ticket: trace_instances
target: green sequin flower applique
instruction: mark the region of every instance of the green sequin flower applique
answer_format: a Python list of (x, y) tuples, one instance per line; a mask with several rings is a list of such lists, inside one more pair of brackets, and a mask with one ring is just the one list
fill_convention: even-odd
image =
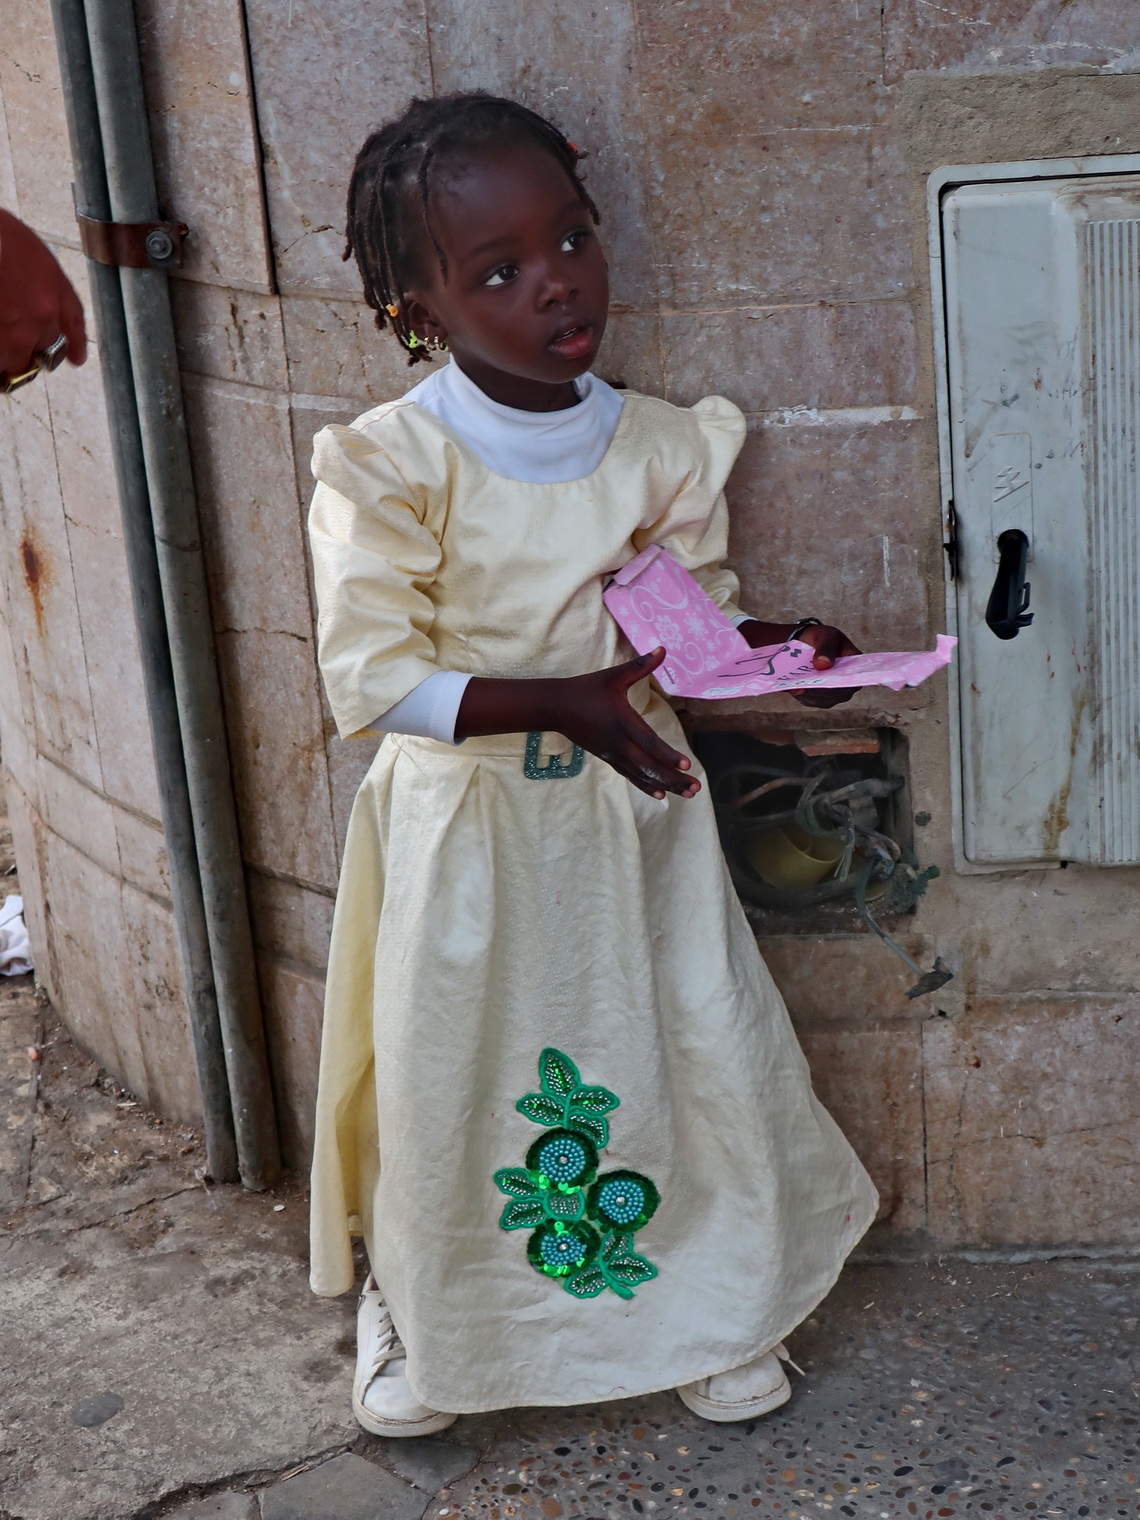
[(525, 1167), (503, 1168), (495, 1173), (495, 1184), (509, 1198), (500, 1217), (500, 1228), (533, 1230), (527, 1245), (527, 1257), (535, 1270), (560, 1280), (566, 1291), (579, 1298), (594, 1298), (608, 1288), (625, 1300), (634, 1297), (634, 1288), (658, 1275), (656, 1267), (634, 1250), (634, 1233), (648, 1223), (660, 1204), (660, 1193), (648, 1176), (626, 1169), (598, 1175), (598, 1151), (609, 1143), (608, 1114), (619, 1106), (619, 1099), (605, 1087), (584, 1085), (575, 1064), (561, 1052), (548, 1047), (539, 1058), (540, 1091), (526, 1094), (515, 1106), (523, 1115), (547, 1129), (527, 1150)]

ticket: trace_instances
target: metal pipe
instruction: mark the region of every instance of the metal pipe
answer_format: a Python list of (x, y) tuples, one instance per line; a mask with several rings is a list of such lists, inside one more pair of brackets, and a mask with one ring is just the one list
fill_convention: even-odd
[[(204, 1123), (207, 1166), (210, 1176), (225, 1183), (238, 1180), (237, 1157), (223, 1049), (158, 568), (119, 277), (115, 269), (88, 260), (88, 273), (108, 414), (130, 584), (171, 881), (171, 891)], [(74, 167), (77, 211), (103, 221), (110, 218), (110, 209), (82, 0), (51, 0)]]
[[(270, 1187), (280, 1171), (278, 1142), (203, 555), (175, 345), (167, 275), (162, 269), (122, 269), (119, 273), (193, 823), (241, 1177), (249, 1189)], [(84, 5), (112, 219), (129, 224), (157, 220), (158, 206), (132, 0), (87, 0)]]

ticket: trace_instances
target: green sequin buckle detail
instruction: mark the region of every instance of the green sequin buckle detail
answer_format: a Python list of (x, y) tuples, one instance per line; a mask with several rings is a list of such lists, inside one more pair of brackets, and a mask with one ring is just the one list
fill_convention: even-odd
[(579, 775), (583, 767), (585, 751), (579, 745), (573, 745), (569, 762), (563, 763), (557, 755), (550, 757), (545, 765), (539, 765), (539, 753), (542, 735), (540, 731), (530, 731), (527, 736), (524, 760), (524, 775), (529, 779), (570, 779)]
[(608, 1288), (623, 1299), (633, 1298), (635, 1287), (657, 1276), (657, 1268), (634, 1250), (634, 1233), (648, 1223), (660, 1204), (660, 1194), (651, 1179), (628, 1168), (598, 1175), (599, 1153), (609, 1142), (608, 1114), (619, 1106), (619, 1099), (605, 1087), (583, 1084), (575, 1064), (560, 1051), (547, 1047), (539, 1059), (540, 1091), (528, 1093), (515, 1104), (518, 1111), (547, 1130), (528, 1148), (524, 1167), (502, 1168), (494, 1174), (495, 1185), (509, 1198), (499, 1220), (503, 1230), (530, 1229), (526, 1256), (536, 1271), (560, 1280), (565, 1290), (577, 1298), (594, 1298)]

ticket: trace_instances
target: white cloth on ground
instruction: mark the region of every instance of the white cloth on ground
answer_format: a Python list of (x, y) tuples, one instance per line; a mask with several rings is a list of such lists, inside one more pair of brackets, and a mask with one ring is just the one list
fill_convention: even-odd
[(23, 914), (23, 897), (14, 893), (8, 896), (0, 907), (0, 975), (15, 976), (31, 972), (33, 968), (29, 938)]

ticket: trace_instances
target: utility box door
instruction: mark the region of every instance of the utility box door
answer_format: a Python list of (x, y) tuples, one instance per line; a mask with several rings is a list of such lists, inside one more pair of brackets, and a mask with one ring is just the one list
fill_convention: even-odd
[[(1104, 865), (1140, 863), (1140, 502), (1136, 459), (1140, 436), (1140, 175), (966, 185), (948, 192), (942, 203), (949, 414), (956, 548), (963, 839), (967, 860), (988, 865), (1073, 861)], [(999, 569), (998, 538), (1009, 529), (1025, 534), (1031, 622), (1003, 640), (986, 625), (986, 610)]]

